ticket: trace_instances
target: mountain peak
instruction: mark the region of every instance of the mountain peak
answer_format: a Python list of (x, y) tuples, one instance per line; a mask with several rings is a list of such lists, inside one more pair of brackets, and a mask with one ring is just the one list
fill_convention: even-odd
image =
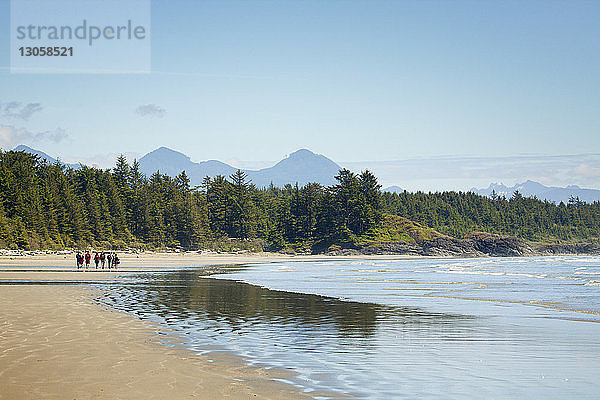
[(164, 146), (162, 146), (147, 154), (177, 154), (184, 155), (184, 154), (180, 152), (169, 148)]
[(405, 190), (400, 187), (395, 185), (383, 189), (384, 192), (394, 193), (398, 193), (399, 194), (405, 192), (403, 191)]
[[(310, 163), (313, 167), (316, 164), (323, 166), (331, 167), (335, 167), (337, 173), (339, 166), (333, 162), (333, 161), (322, 155), (314, 153), (307, 149), (300, 149), (290, 154), (288, 157), (287, 157), (277, 163), (273, 168), (279, 166), (295, 166), (292, 168), (300, 168), (302, 169), (309, 166)], [(336, 174), (334, 173), (332, 176)]]
[(316, 154), (311, 151), (307, 149), (300, 149), (290, 154), (288, 158), (301, 159), (303, 159), (316, 156)]
[[(316, 154), (307, 149), (299, 149), (280, 161), (274, 166), (257, 170), (245, 170), (249, 179), (258, 187), (266, 187), (271, 183), (277, 186), (297, 183), (301, 185), (311, 182), (316, 182), (327, 186), (335, 183), (334, 177), (340, 168), (335, 162), (322, 155)], [(191, 161), (189, 157), (184, 154), (165, 147), (160, 147), (142, 157), (139, 161), (141, 171), (148, 176), (157, 171), (174, 177), (184, 169), (190, 178), (192, 185), (200, 185), (204, 177), (209, 176), (213, 177), (219, 175), (228, 176), (235, 172), (236, 168), (222, 162), (215, 160), (196, 162)]]
[(301, 185), (311, 182), (317, 182), (323, 185), (330, 185), (335, 183), (334, 177), (340, 168), (337, 164), (328, 158), (322, 155), (314, 153), (307, 149), (299, 149), (272, 167), (262, 169), (258, 171), (251, 172), (250, 176), (255, 184), (259, 187), (266, 186), (271, 182), (276, 186), (282, 186), (288, 183), (292, 184), (297, 183)]
[(570, 185), (566, 187), (554, 187), (546, 186), (536, 181), (528, 180), (522, 183), (519, 183), (511, 187), (507, 187), (501, 184), (492, 184), (486, 189), (472, 189), (473, 192), (486, 196), (490, 196), (493, 190), (498, 195), (505, 196), (509, 199), (517, 189), (523, 196), (528, 197), (534, 196), (540, 199), (555, 202), (567, 202), (571, 196), (579, 197), (581, 200), (589, 203), (600, 200), (600, 190), (588, 189), (583, 189), (576, 185)]
[[(13, 151), (20, 151), (35, 155), (37, 155), (40, 159), (45, 160), (49, 164), (53, 164), (59, 162), (56, 158), (52, 157), (44, 152), (30, 147), (26, 145), (20, 144), (13, 149)], [(75, 169), (79, 168), (79, 164), (71, 164), (60, 162), (62, 164), (68, 167)]]
[(160, 161), (166, 163), (186, 163), (191, 162), (190, 157), (178, 151), (162, 146), (158, 148), (143, 156), (140, 160), (140, 162), (143, 160), (147, 161), (151, 159), (153, 160)]
[(188, 173), (196, 165), (190, 159), (190, 157), (182, 153), (163, 146), (145, 155), (139, 159), (140, 170), (149, 176), (153, 173), (157, 171), (171, 176), (175, 176), (184, 170)]
[(15, 151), (22, 151), (30, 153), (34, 151), (39, 151), (34, 149), (33, 149), (28, 146), (21, 144), (17, 146), (12, 150)]
[(44, 152), (30, 147), (22, 144), (21, 144), (17, 146), (12, 150), (19, 152), (19, 151), (35, 155), (37, 155), (40, 159), (45, 160), (50, 164), (54, 164), (57, 160)]

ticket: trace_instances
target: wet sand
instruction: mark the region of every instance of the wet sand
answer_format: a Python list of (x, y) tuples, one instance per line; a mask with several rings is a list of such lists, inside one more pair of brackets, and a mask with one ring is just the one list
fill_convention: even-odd
[(249, 263), (287, 259), (282, 256), (260, 255), (228, 255), (204, 256), (143, 254), (138, 256), (124, 254), (121, 259), (128, 270), (81, 272), (74, 269), (54, 270), (39, 267), (70, 265), (72, 257), (49, 255), (0, 258), (0, 282), (19, 280), (20, 284), (0, 284), (0, 399), (166, 399), (185, 399), (189, 398), (212, 399), (224, 398), (243, 399), (251, 398), (278, 399), (311, 398), (294, 387), (281, 381), (294, 376), (288, 370), (249, 366), (240, 358), (230, 354), (198, 356), (180, 346), (167, 346), (160, 343), (166, 337), (158, 335), (159, 327), (128, 314), (109, 310), (92, 300), (102, 293), (84, 286), (27, 284), (27, 281), (98, 281), (141, 270), (145, 267)]
[[(0, 281), (15, 280), (22, 282), (44, 280), (57, 281), (98, 281), (115, 278), (115, 276), (165, 268), (171, 268), (193, 266), (226, 265), (240, 265), (254, 263), (283, 262), (290, 261), (327, 261), (342, 260), (346, 261), (372, 259), (402, 259), (427, 258), (422, 256), (390, 255), (382, 255), (366, 256), (362, 255), (350, 256), (304, 255), (286, 255), (274, 253), (218, 254), (200, 254), (192, 252), (189, 253), (119, 253), (121, 263), (118, 270), (98, 269), (92, 264), (89, 269), (77, 270), (75, 266), (75, 254), (66, 255), (52, 254), (13, 256), (0, 255)], [(57, 267), (55, 269), (46, 267)]]
[(309, 398), (293, 387), (272, 379), (290, 378), (286, 371), (248, 366), (235, 357), (210, 358), (196, 355), (177, 346), (169, 347), (159, 343), (156, 327), (123, 313), (107, 311), (91, 300), (100, 293), (84, 287), (39, 285), (2, 285), (0, 291), (0, 399), (87, 399), (98, 398), (115, 399), (260, 398), (269, 399), (292, 398)]
[[(375, 255), (371, 256), (359, 255), (339, 256), (317, 255), (288, 255), (276, 253), (213, 254), (200, 254), (195, 252), (183, 253), (124, 253), (118, 252), (121, 263), (120, 268), (147, 268), (193, 266), (207, 265), (240, 264), (289, 261), (349, 260), (427, 258), (423, 256), (389, 255)], [(0, 255), (0, 268), (12, 267), (16, 268), (45, 267), (51, 266), (62, 267), (66, 266), (75, 268), (75, 254), (41, 254), (39, 255), (30, 255), (14, 256)]]

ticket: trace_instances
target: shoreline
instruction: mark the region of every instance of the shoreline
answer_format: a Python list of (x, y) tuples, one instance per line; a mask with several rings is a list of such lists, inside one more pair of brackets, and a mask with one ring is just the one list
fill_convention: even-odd
[(135, 273), (153, 272), (175, 268), (216, 266), (221, 265), (240, 265), (282, 262), (358, 261), (363, 260), (412, 260), (435, 259), (474, 259), (522, 257), (528, 258), (535, 257), (574, 257), (597, 256), (596, 254), (560, 254), (509, 256), (502, 257), (485, 255), (479, 256), (392, 254), (301, 255), (291, 255), (267, 252), (259, 253), (241, 253), (201, 254), (196, 252), (174, 253), (167, 253), (145, 252), (141, 253), (125, 252), (118, 253), (121, 261), (119, 269), (96, 269), (93, 265), (88, 269), (77, 269), (75, 265), (75, 252), (68, 254), (52, 252), (47, 253), (31, 252), (35, 254), (9, 255), (0, 254), (0, 283), (4, 281), (13, 281), (24, 283), (31, 281), (63, 281), (100, 282)]
[(104, 398), (118, 399), (211, 398), (253, 398), (274, 399), (281, 398), (304, 399), (313, 398), (295, 387), (282, 382), (295, 375), (289, 371), (246, 365), (240, 357), (200, 356), (179, 346), (166, 346), (157, 332), (158, 327), (127, 314), (105, 308), (93, 300), (101, 291), (83, 287), (42, 285), (1, 285), (0, 290), (0, 302), (2, 318), (0, 364), (0, 399), (74, 398), (79, 399)]
[[(305, 393), (290, 382), (296, 374), (285, 369), (248, 365), (243, 358), (232, 353), (222, 352), (200, 356), (178, 344), (178, 336), (166, 335), (175, 346), (165, 345), (164, 327), (137, 318), (133, 315), (108, 308), (93, 300), (103, 293), (84, 284), (125, 278), (128, 274), (189, 266), (229, 265), (272, 262), (373, 259), (407, 259), (416, 257), (402, 256), (291, 256), (268, 253), (252, 254), (120, 253), (121, 268), (112, 271), (91, 269), (85, 272), (76, 269), (74, 254), (39, 254), (19, 256), (0, 256), (0, 395), (0, 399), (74, 398), (79, 399), (104, 398), (126, 399), (201, 398), (218, 398), (307, 399), (322, 395), (329, 398), (348, 397), (340, 393)], [(76, 285), (63, 285), (71, 281)], [(35, 284), (41, 281), (48, 284)]]
[[(525, 257), (595, 256), (600, 255), (600, 249), (590, 244), (579, 244), (587, 248), (579, 248), (578, 245), (563, 244), (561, 245), (540, 245), (545, 251), (533, 251), (513, 252), (504, 250), (499, 252), (497, 250), (486, 252), (433, 251), (429, 253), (421, 253), (398, 247), (383, 248), (378, 251), (369, 251), (359, 252), (355, 250), (343, 250), (331, 253), (313, 254), (288, 254), (272, 252), (207, 253), (195, 251), (177, 252), (133, 251), (132, 250), (116, 251), (119, 256), (121, 262), (118, 270), (96, 270), (93, 260), (88, 271), (111, 273), (117, 273), (139, 272), (150, 269), (219, 265), (237, 265), (258, 263), (304, 261), (346, 261), (370, 259), (375, 260), (438, 259)], [(57, 251), (45, 250), (28, 251), (0, 249), (0, 272), (11, 268), (15, 270), (27, 270), (37, 267), (58, 267), (77, 272), (75, 258), (76, 251), (68, 250)], [(499, 245), (495, 242), (493, 247)]]
[(70, 256), (53, 254), (14, 256), (0, 256), (0, 284), (8, 281), (22, 283), (41, 281), (56, 282), (68, 282), (93, 283), (116, 279), (120, 276), (132, 274), (195, 266), (238, 265), (278, 262), (327, 261), (346, 261), (370, 259), (391, 260), (399, 260), (429, 258), (401, 255), (358, 256), (288, 255), (271, 253), (233, 254), (214, 254), (206, 255), (194, 253), (119, 253), (121, 261), (119, 269), (103, 270), (92, 267), (87, 270), (77, 269), (75, 265), (75, 258), (74, 253)]
[[(277, 253), (248, 253), (234, 254), (230, 253), (216, 254), (200, 254), (195, 252), (179, 253), (162, 253), (146, 252), (142, 253), (118, 252), (121, 262), (118, 269), (109, 270), (95, 269), (93, 262), (88, 271), (111, 273), (124, 273), (131, 272), (133, 268), (138, 272), (144, 269), (169, 268), (195, 266), (224, 265), (237, 265), (259, 263), (299, 261), (337, 261), (371, 259), (407, 259), (440, 258), (431, 256), (399, 255), (289, 255)], [(54, 267), (69, 268), (74, 271), (78, 271), (75, 265), (75, 253), (67, 254), (0, 255), (0, 272), (9, 268), (26, 270), (36, 267)]]
[[(351, 395), (342, 393), (306, 393), (292, 384), (294, 373), (285, 369), (248, 365), (243, 357), (230, 353), (199, 355), (178, 345), (178, 336), (168, 334), (168, 328), (137, 318), (133, 315), (106, 307), (93, 300), (103, 293), (84, 284), (125, 278), (129, 274), (190, 266), (235, 265), (272, 262), (436, 259), (461, 258), (399, 255), (355, 255), (339, 256), (317, 255), (288, 255), (268, 253), (220, 254), (160, 253), (119, 253), (122, 261), (120, 269), (112, 271), (91, 269), (86, 273), (74, 267), (74, 255), (52, 254), (16, 256), (0, 256), (0, 376), (0, 399), (74, 398), (79, 399), (104, 398), (126, 399), (201, 398), (221, 398), (306, 399), (321, 395), (330, 398), (343, 398)], [(166, 330), (168, 341), (175, 346), (164, 344)], [(34, 284), (41, 281), (48, 284)], [(76, 285), (63, 285), (70, 282)]]
[(290, 258), (240, 255), (193, 256), (177, 254), (122, 254), (122, 269), (106, 271), (91, 269), (86, 273), (76, 269), (73, 257), (52, 254), (15, 257), (0, 257), (0, 370), (0, 399), (85, 399), (100, 398), (123, 399), (207, 398), (309, 399), (321, 395), (331, 398), (347, 397), (340, 393), (303, 392), (301, 388), (292, 384), (295, 373), (290, 370), (262, 365), (249, 365), (242, 356), (223, 351), (199, 355), (179, 344), (180, 337), (168, 333), (168, 328), (107, 307), (95, 301), (102, 291), (88, 287), (86, 283), (100, 283), (107, 280), (124, 279), (129, 274), (164, 268), (173, 268), (196, 265), (237, 264), (276, 261)]

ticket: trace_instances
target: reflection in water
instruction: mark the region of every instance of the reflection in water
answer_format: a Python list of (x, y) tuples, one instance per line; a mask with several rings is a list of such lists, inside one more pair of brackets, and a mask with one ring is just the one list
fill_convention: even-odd
[(174, 273), (149, 275), (140, 282), (133, 284), (125, 284), (112, 286), (105, 299), (111, 306), (128, 311), (132, 311), (141, 316), (157, 316), (172, 325), (191, 320), (219, 321), (219, 325), (215, 327), (218, 333), (227, 330), (241, 334), (249, 333), (248, 328), (257, 323), (282, 325), (306, 331), (312, 335), (321, 330), (343, 337), (367, 338), (375, 333), (378, 323), (395, 321), (403, 324), (433, 324), (437, 327), (471, 318), (464, 316), (426, 312), (416, 308), (383, 306), (379, 304), (345, 301), (323, 296), (273, 290), (241, 282), (209, 278), (203, 270), (185, 270)]
[(296, 383), (308, 391), (325, 389), (373, 397), (379, 391), (385, 393), (387, 384), (394, 386), (394, 379), (378, 383), (378, 374), (393, 373), (397, 363), (393, 360), (384, 362), (385, 368), (378, 372), (372, 362), (384, 359), (380, 354), (382, 350), (395, 357), (410, 349), (403, 350), (397, 346), (406, 337), (416, 338), (433, 335), (448, 340), (460, 340), (474, 336), (468, 334), (472, 317), (428, 312), (421, 309), (348, 301), (317, 295), (273, 290), (241, 282), (207, 277), (207, 273), (225, 272), (199, 269), (142, 276), (134, 283), (113, 283), (104, 287), (107, 291), (101, 302), (110, 306), (168, 326), (185, 339), (185, 345), (193, 350), (203, 354), (218, 350), (228, 350), (247, 357), (253, 362), (293, 369), (299, 374)]
[(246, 357), (251, 362), (292, 369), (298, 373), (295, 383), (307, 390), (337, 391), (371, 399), (408, 398), (546, 398), (597, 398), (600, 343), (597, 339), (600, 324), (567, 320), (584, 316), (592, 321), (600, 308), (598, 287), (586, 285), (600, 274), (600, 258), (540, 259), (415, 260), (287, 263), (262, 264), (249, 267), (198, 268), (139, 276), (128, 283), (111, 282), (99, 286), (107, 290), (101, 302), (164, 325), (184, 339), (184, 345), (199, 353), (227, 350)]

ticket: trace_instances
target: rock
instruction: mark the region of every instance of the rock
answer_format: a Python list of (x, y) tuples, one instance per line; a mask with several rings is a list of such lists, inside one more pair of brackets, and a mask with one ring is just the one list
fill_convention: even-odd
[(559, 243), (555, 244), (544, 244), (536, 246), (536, 251), (541, 255), (552, 255), (569, 254), (578, 255), (582, 254), (589, 255), (600, 255), (600, 246), (595, 244), (587, 243), (562, 243), (564, 244)]
[[(409, 244), (402, 242), (392, 242), (366, 246), (358, 249), (359, 254), (372, 255), (378, 254), (387, 255), (393, 254), (406, 255), (413, 255), (436, 256), (442, 257), (451, 256), (457, 257), (508, 256), (528, 256), (537, 255), (538, 253), (529, 243), (522, 239), (511, 236), (505, 236), (479, 232), (474, 232), (463, 239), (459, 239), (441, 235), (423, 241), (419, 243)], [(337, 254), (349, 254), (349, 249), (345, 249), (334, 252)]]
[(504, 236), (480, 232), (473, 232), (464, 239), (471, 240), (475, 249), (484, 254), (491, 256), (530, 256), (535, 255), (535, 251), (525, 240), (511, 236)]
[(402, 242), (393, 242), (377, 245), (373, 245), (364, 247), (360, 249), (360, 253), (369, 255), (384, 254), (390, 255), (392, 254), (423, 255), (423, 250), (421, 246), (415, 245), (409, 245)]
[(330, 256), (344, 256), (355, 255), (359, 255), (364, 254), (360, 251), (355, 249), (336, 249), (332, 251), (328, 251), (326, 254)]
[(439, 236), (426, 241), (422, 245), (424, 249), (425, 255), (434, 256), (462, 256), (469, 257), (486, 255), (480, 252), (475, 249), (472, 241), (453, 238), (445, 236)]

